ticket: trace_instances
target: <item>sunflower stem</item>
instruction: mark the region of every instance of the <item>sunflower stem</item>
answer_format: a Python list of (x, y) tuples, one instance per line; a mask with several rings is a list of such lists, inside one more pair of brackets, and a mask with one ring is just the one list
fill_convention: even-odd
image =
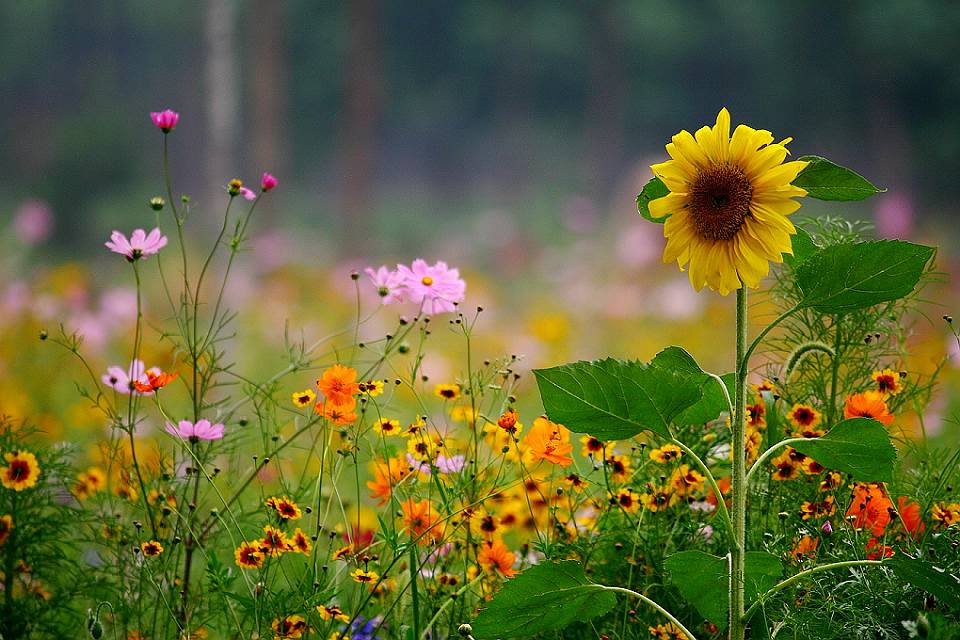
[(734, 538), (731, 542), (729, 576), (729, 640), (744, 640), (745, 636), (744, 570), (746, 519), (746, 479), (745, 426), (747, 362), (747, 292), (745, 286), (742, 282), (737, 292), (736, 325), (736, 353), (735, 410), (732, 419), (732, 441), (731, 512)]

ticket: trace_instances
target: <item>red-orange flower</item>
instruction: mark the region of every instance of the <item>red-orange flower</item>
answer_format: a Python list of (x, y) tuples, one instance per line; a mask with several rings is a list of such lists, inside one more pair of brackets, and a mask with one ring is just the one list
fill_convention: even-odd
[(925, 530), (925, 525), (922, 518), (920, 506), (917, 502), (911, 501), (905, 496), (898, 497), (898, 513), (904, 530), (914, 538), (918, 537)]
[(893, 505), (880, 484), (857, 483), (855, 487), (851, 504), (845, 515), (854, 528), (869, 530), (873, 537), (881, 537), (891, 520), (891, 514), (894, 510)]
[(318, 402), (315, 406), (315, 412), (321, 415), (334, 424), (342, 426), (351, 424), (357, 420), (357, 414), (355, 413), (356, 401), (354, 397), (348, 397), (345, 402), (339, 403), (328, 400), (324, 402)]
[(805, 557), (814, 557), (819, 543), (819, 538), (813, 538), (809, 536), (804, 536), (796, 543), (791, 551), (792, 556), (796, 562), (800, 562)]
[(852, 395), (847, 397), (844, 412), (844, 418), (866, 417), (876, 419), (887, 427), (892, 423), (894, 416), (890, 414), (884, 398), (884, 395), (878, 391), (872, 390)]
[(492, 573), (495, 570), (505, 577), (511, 577), (517, 573), (512, 567), (516, 559), (516, 555), (508, 549), (504, 543), (499, 539), (486, 541), (480, 545), (477, 558), (478, 563), (487, 571)]
[(145, 393), (150, 392), (154, 392), (168, 385), (178, 377), (179, 373), (171, 373), (161, 372), (157, 374), (147, 370), (146, 374), (148, 381), (144, 383), (138, 380), (134, 381), (134, 385), (137, 391)]
[(551, 422), (545, 417), (539, 417), (534, 422), (524, 441), (532, 454), (534, 462), (541, 460), (546, 460), (550, 463), (568, 467), (573, 461), (569, 454), (573, 451), (573, 446), (570, 442), (570, 432), (565, 426)]
[(435, 541), (441, 540), (443, 536), (443, 528), (440, 517), (430, 501), (426, 499), (416, 502), (412, 498), (401, 504), (403, 516), (403, 523), (408, 530), (411, 537), (418, 540), (420, 545), (428, 545)]
[(357, 380), (357, 373), (355, 369), (336, 364), (325, 370), (316, 382), (318, 388), (330, 402), (343, 406), (353, 400), (353, 396), (361, 391)]
[(866, 556), (868, 560), (876, 560), (890, 557), (894, 555), (894, 550), (890, 547), (881, 543), (875, 538), (871, 538), (866, 545)]

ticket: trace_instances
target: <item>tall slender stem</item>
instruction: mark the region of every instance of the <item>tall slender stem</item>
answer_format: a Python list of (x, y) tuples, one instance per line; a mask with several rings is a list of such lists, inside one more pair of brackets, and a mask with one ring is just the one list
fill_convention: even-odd
[(418, 589), (417, 581), (419, 570), (417, 559), (417, 542), (411, 537), (409, 548), (410, 578), (412, 601), (413, 625), (413, 638), (420, 638), (420, 619)]
[(732, 453), (733, 459), (731, 483), (732, 495), (731, 515), (733, 523), (734, 539), (731, 544), (730, 554), (729, 603), (729, 640), (745, 640), (744, 601), (744, 572), (746, 517), (746, 481), (745, 426), (747, 365), (746, 360), (747, 336), (747, 293), (745, 285), (741, 284), (741, 288), (737, 290), (736, 327), (737, 334), (736, 345), (736, 356), (735, 411), (732, 420)]

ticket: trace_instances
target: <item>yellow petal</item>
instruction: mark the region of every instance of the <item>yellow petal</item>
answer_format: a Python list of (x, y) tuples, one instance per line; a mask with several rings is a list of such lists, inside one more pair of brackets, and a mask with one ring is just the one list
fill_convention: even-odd
[(779, 145), (772, 144), (764, 147), (753, 153), (748, 153), (746, 161), (743, 165), (741, 165), (748, 178), (753, 182), (769, 170), (781, 164), (786, 156), (786, 148)]
[(692, 134), (685, 130), (683, 130), (672, 137), (672, 151), (669, 144), (667, 149), (671, 156), (678, 160), (681, 158), (690, 164), (697, 170), (707, 168), (710, 163), (709, 159), (701, 148)]
[(808, 163), (804, 161), (790, 161), (767, 170), (751, 180), (755, 189), (762, 189), (777, 185), (789, 185), (806, 166)]
[(719, 153), (718, 159), (725, 163), (729, 158), (730, 131), (731, 121), (729, 112), (724, 106), (717, 115), (716, 123), (713, 129), (715, 138), (715, 143)]
[(654, 175), (660, 178), (671, 192), (678, 193), (686, 193), (690, 182), (696, 177), (695, 173), (692, 174), (684, 169), (680, 163), (675, 160), (671, 160), (661, 163), (652, 165), (651, 169)]
[(717, 142), (713, 128), (705, 126), (697, 130), (695, 137), (697, 143), (709, 160), (709, 165), (714, 165), (723, 162), (722, 154), (720, 146)]
[(658, 219), (681, 210), (687, 205), (688, 197), (686, 194), (678, 193), (670, 193), (663, 197), (650, 201), (649, 206), (650, 215), (654, 218)]

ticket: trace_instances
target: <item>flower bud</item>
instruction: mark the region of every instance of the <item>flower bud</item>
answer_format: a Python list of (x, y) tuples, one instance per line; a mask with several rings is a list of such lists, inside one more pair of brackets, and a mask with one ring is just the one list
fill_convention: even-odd
[(263, 172), (261, 179), (261, 188), (263, 192), (267, 192), (278, 186), (278, 179), (268, 172)]
[(228, 184), (228, 192), (231, 196), (235, 196), (239, 194), (242, 187), (243, 187), (243, 183), (240, 179), (234, 178)]
[(159, 211), (163, 209), (165, 205), (165, 200), (161, 197), (157, 196), (150, 199), (149, 204), (151, 208), (155, 211)]

